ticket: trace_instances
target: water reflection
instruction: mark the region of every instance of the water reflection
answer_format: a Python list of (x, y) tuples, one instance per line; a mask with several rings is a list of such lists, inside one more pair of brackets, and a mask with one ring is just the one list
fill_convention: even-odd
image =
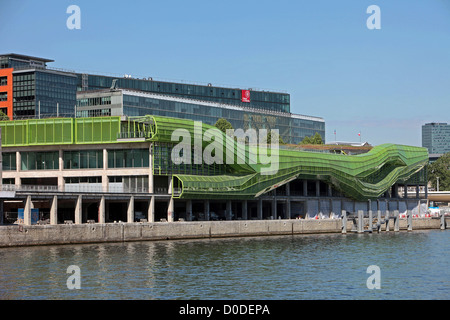
[[(155, 242), (141, 242), (0, 249), (0, 299), (387, 299), (450, 299), (449, 248), (449, 231), (417, 231), (408, 233), (357, 234), (307, 235), (258, 238), (187, 240)], [(382, 273), (382, 290), (369, 290), (366, 286), (367, 275), (366, 270), (369, 265), (379, 265)], [(69, 276), (66, 272), (69, 265), (78, 265), (81, 271), (81, 290), (69, 290), (65, 283)]]

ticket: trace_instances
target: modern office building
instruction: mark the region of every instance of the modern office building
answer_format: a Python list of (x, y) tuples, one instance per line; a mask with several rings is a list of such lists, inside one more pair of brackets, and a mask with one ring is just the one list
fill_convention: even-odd
[[(78, 224), (91, 222), (100, 223), (146, 219), (150, 222), (186, 220), (246, 219), (339, 218), (342, 211), (388, 211), (397, 210), (403, 213), (408, 209), (420, 214), (422, 200), (419, 190), (427, 185), (424, 167), (428, 161), (427, 149), (423, 148), (388, 144), (374, 147), (359, 155), (330, 152), (307, 151), (297, 148), (268, 149), (236, 140), (207, 124), (196, 127), (197, 122), (191, 120), (158, 116), (127, 117), (122, 115), (87, 118), (58, 118), (0, 121), (3, 150), (3, 191), (8, 190), (15, 193), (13, 200), (4, 200), (5, 221), (18, 218), (18, 210), (24, 210), (24, 224), (32, 224), (31, 207), (38, 211), (38, 220), (48, 220), (52, 224), (71, 222)], [(205, 138), (208, 132), (215, 132), (215, 141), (222, 141), (225, 147), (211, 149), (212, 141)], [(180, 150), (179, 141), (173, 141), (173, 134), (177, 129), (188, 137)]]
[(244, 104), (228, 104), (211, 101), (187, 98), (180, 95), (169, 95), (124, 89), (105, 89), (101, 90), (78, 91), (77, 96), (77, 117), (116, 116), (141, 116), (150, 115), (171, 117), (199, 121), (209, 125), (214, 125), (219, 118), (226, 118), (235, 129), (265, 129), (269, 130), (274, 129), (278, 130), (283, 142), (297, 144), (306, 136), (312, 136), (317, 132), (323, 136), (325, 135), (325, 123), (322, 118), (292, 114), (287, 112), (274, 111), (267, 108), (250, 107)]
[(117, 77), (80, 73), (52, 68), (46, 65), (54, 60), (15, 54), (0, 54), (0, 109), (12, 119), (35, 119), (59, 116), (67, 117), (80, 116), (98, 116), (119, 115), (130, 116), (161, 115), (201, 121), (207, 124), (213, 124), (220, 118), (226, 118), (235, 128), (278, 129), (284, 142), (297, 144), (306, 136), (311, 136), (318, 132), (325, 141), (325, 121), (319, 117), (291, 114), (290, 97), (288, 93), (266, 91), (246, 88), (227, 88), (215, 86), (211, 84), (204, 85), (157, 81), (150, 77), (144, 78), (134, 78), (128, 75)]
[(17, 54), (0, 55), (0, 109), (12, 119), (29, 118), (36, 118), (63, 115), (61, 116), (74, 116), (75, 112), (77, 81), (77, 77), (75, 74), (47, 68), (47, 63), (54, 61), (52, 60)]
[(422, 147), (427, 148), (430, 155), (435, 155), (434, 158), (436, 158), (436, 155), (441, 155), (445, 153), (450, 152), (450, 126), (446, 123), (428, 123), (422, 126)]

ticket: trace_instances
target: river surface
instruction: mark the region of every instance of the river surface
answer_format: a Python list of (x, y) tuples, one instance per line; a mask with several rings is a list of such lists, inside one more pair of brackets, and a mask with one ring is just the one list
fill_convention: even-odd
[[(369, 234), (337, 234), (264, 237), (165, 241), (8, 248), (0, 248), (0, 299), (91, 299), (113, 300), (124, 299), (165, 299), (240, 300), (373, 299), (450, 299), (450, 232), (438, 230), (405, 232), (388, 232)], [(378, 266), (379, 272), (368, 272), (368, 266)], [(379, 289), (368, 289), (368, 282), (379, 285)]]

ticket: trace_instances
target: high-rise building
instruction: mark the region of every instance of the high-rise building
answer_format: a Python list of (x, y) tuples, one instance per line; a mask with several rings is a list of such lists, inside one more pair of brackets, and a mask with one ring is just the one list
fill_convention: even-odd
[(428, 149), (430, 155), (433, 154), (442, 154), (450, 152), (450, 126), (446, 123), (428, 123), (422, 126), (422, 146)]

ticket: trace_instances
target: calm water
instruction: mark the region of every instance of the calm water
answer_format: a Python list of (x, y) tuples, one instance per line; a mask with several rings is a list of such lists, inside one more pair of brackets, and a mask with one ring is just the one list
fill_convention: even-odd
[[(278, 299), (287, 300), (310, 299), (450, 299), (450, 232), (437, 230), (378, 234), (318, 235), (306, 235), (275, 237), (128, 243), (17, 248), (0, 249), (0, 299), (232, 299)], [(381, 271), (381, 290), (369, 290), (366, 285), (367, 278), (371, 275), (366, 272), (369, 265), (378, 265)], [(78, 265), (81, 273), (81, 290), (68, 290), (66, 282), (71, 275), (65, 272), (70, 265)]]

